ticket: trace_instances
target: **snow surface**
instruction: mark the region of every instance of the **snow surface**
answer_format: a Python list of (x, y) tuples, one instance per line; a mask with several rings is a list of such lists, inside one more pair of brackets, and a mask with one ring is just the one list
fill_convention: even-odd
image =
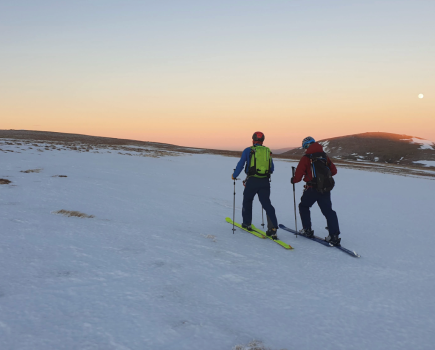
[(412, 162), (414, 163), (416, 163), (423, 164), (424, 166), (431, 167), (435, 167), (435, 161), (421, 160), (417, 161)]
[(329, 140), (324, 141), (318, 143), (321, 144), (325, 153), (326, 151), (327, 153), (329, 152), (328, 148), (329, 142)]
[[(425, 149), (434, 150), (435, 143), (432, 141), (419, 138), (413, 137), (411, 142), (410, 140), (410, 144), (411, 143), (421, 144), (420, 148), (418, 149)], [(410, 139), (401, 139), (404, 140), (408, 140)]]
[[(238, 159), (214, 155), (197, 155), (159, 158), (133, 157), (112, 153), (77, 152), (67, 150), (38, 152), (34, 150), (1, 153), (0, 177), (12, 180), (11, 185), (0, 185), (0, 349), (79, 349), (224, 350), (257, 339), (272, 349), (432, 349), (435, 341), (435, 264), (433, 224), (435, 181), (339, 168), (332, 197), (340, 222), (343, 245), (363, 255), (359, 260), (340, 251), (279, 230), (280, 238), (296, 248), (290, 252), (268, 240), (262, 240), (241, 230), (233, 232), (224, 217), (232, 216), (233, 186), (230, 176)], [(292, 188), (289, 182), (292, 162), (276, 160), (272, 184), (272, 199), (280, 223), (294, 227)], [(315, 205), (312, 210), (313, 228), (318, 236), (326, 235), (324, 218)], [(52, 214), (59, 209), (79, 211), (96, 217), (91, 220)], [(238, 181), (236, 187), (236, 219), (241, 222), (242, 183)], [(253, 224), (261, 225), (261, 207), (255, 199)], [(29, 169), (43, 169), (38, 173), (21, 173)], [(301, 195), (302, 185), (297, 183), (297, 201)]]

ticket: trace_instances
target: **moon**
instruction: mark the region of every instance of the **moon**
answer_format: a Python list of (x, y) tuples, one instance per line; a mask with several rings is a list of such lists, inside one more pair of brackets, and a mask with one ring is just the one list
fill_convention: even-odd
[(421, 99), (425, 96), (423, 94), (419, 94), (418, 97), (419, 98)]

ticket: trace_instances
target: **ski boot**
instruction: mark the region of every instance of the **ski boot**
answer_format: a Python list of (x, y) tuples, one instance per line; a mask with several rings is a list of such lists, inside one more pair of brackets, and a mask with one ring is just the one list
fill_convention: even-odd
[(341, 238), (339, 238), (338, 234), (336, 235), (332, 235), (330, 234), (329, 236), (325, 238), (325, 241), (329, 243), (331, 245), (336, 246), (340, 246)]
[(270, 229), (266, 231), (266, 235), (274, 240), (278, 240), (277, 233), (277, 229), (275, 228), (271, 228), (273, 229)]
[(314, 236), (314, 231), (311, 229), (303, 229), (299, 231), (300, 234), (308, 238), (313, 238)]
[(248, 225), (244, 223), (243, 222), (241, 226), (244, 227), (242, 228), (249, 230), (247, 231), (252, 231), (252, 229), (251, 224)]

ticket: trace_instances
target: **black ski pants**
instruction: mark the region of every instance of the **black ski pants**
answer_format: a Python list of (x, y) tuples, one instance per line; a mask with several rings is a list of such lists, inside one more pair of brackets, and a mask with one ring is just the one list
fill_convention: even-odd
[(243, 217), (243, 223), (250, 225), (252, 222), (252, 209), (254, 197), (258, 194), (258, 198), (268, 217), (268, 221), (270, 220), (274, 228), (278, 228), (278, 224), (274, 208), (271, 203), (270, 198), (270, 184), (268, 178), (261, 178), (251, 177), (247, 180), (244, 192), (242, 215)]
[(330, 192), (322, 194), (313, 188), (309, 187), (303, 193), (299, 206), (299, 210), (302, 223), (304, 229), (311, 229), (311, 222), (310, 209), (313, 204), (317, 202), (320, 208), (322, 213), (326, 218), (328, 227), (331, 234), (340, 234), (339, 227), (338, 218), (336, 212), (332, 208), (331, 196)]

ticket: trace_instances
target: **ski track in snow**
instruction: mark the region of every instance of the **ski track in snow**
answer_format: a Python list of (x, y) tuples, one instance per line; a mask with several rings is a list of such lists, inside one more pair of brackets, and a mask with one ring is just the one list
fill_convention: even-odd
[[(12, 180), (11, 185), (0, 185), (0, 349), (136, 349), (169, 350), (191, 349), (223, 350), (257, 339), (273, 349), (432, 349), (435, 338), (434, 254), (435, 238), (432, 228), (435, 181), (339, 168), (332, 197), (340, 222), (343, 246), (361, 253), (361, 259), (354, 259), (336, 249), (325, 247), (279, 229), (279, 238), (296, 248), (289, 252), (268, 240), (262, 240), (241, 230), (233, 232), (224, 217), (232, 217), (233, 183), (229, 175), (239, 159), (209, 155), (196, 155), (156, 158), (130, 157), (113, 153), (80, 153), (67, 150), (36, 152), (1, 153), (0, 177)], [(272, 184), (272, 202), (276, 209), (279, 222), (291, 228), (294, 224), (292, 189), (289, 183), (292, 162), (276, 160)], [(312, 209), (313, 227), (317, 236), (327, 236), (324, 218), (315, 204)], [(96, 217), (91, 220), (52, 214), (59, 209), (79, 211)], [(236, 221), (241, 222), (242, 181), (236, 187)], [(261, 227), (261, 208), (256, 198), (254, 202), (254, 225)], [(301, 196), (302, 185), (297, 184), (297, 202)], [(21, 173), (29, 169), (43, 169), (38, 173)], [(67, 178), (52, 177), (63, 173)]]

